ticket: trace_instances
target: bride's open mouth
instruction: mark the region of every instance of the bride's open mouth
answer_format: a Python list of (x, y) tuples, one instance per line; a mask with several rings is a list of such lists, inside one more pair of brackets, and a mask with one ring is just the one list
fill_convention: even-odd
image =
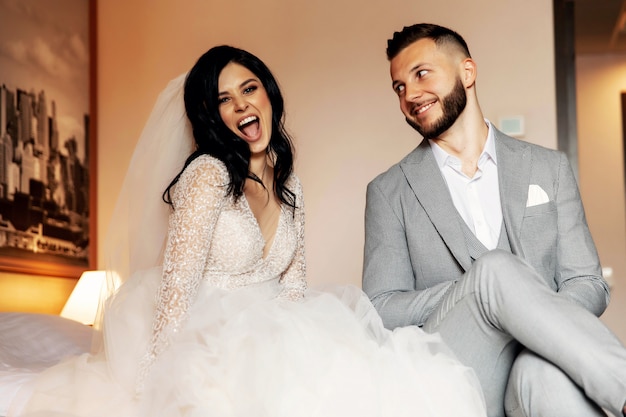
[(257, 116), (251, 115), (241, 120), (238, 124), (238, 128), (247, 139), (254, 140), (259, 139), (261, 131), (260, 126), (259, 119)]

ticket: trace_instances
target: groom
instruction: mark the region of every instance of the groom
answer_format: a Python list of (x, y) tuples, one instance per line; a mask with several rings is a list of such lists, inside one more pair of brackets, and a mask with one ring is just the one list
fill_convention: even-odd
[(585, 218), (576, 182), (568, 161), (562, 153), (508, 137), (483, 117), (476, 95), (477, 68), (462, 37), (451, 29), (429, 24), (416, 24), (394, 34), (387, 49), (393, 88), (407, 122), (425, 138), (416, 149), (368, 185), (365, 219), (365, 241), (363, 287), (388, 328), (416, 325), (428, 332), (438, 332), (463, 363), (473, 368), (481, 383), (490, 417), (510, 416), (586, 417), (605, 416), (604, 409), (621, 416), (626, 402), (626, 350), (597, 317), (607, 308), (609, 292)]

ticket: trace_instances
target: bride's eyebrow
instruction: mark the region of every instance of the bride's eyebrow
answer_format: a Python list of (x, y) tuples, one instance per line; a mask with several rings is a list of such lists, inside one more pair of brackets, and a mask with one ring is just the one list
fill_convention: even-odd
[(245, 81), (240, 84), (240, 88), (245, 86), (253, 82), (261, 82), (257, 79), (255, 78), (251, 78)]
[[(246, 80), (239, 85), (239, 89), (240, 88), (244, 87), (250, 83), (255, 82), (261, 82), (257, 79), (255, 78), (251, 78), (247, 80)], [(227, 93), (229, 92), (223, 91), (222, 92), (218, 92), (218, 97), (229, 94)]]

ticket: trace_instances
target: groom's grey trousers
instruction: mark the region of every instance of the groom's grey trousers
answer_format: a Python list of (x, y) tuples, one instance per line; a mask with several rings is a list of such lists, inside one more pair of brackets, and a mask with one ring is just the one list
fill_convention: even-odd
[(626, 350), (617, 339), (596, 316), (580, 306), (553, 291), (537, 273), (522, 259), (505, 251), (495, 249), (478, 258), (462, 279), (452, 286), (423, 327), (426, 332), (439, 332), (461, 362), (475, 370), (484, 392), (489, 417), (592, 417), (605, 415), (600, 406), (620, 417), (626, 398)]

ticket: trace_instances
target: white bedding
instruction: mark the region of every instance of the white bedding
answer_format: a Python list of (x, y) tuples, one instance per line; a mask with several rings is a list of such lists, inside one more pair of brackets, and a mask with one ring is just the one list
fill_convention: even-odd
[(67, 357), (89, 351), (93, 334), (92, 328), (77, 322), (54, 315), (27, 313), (0, 313), (0, 416), (5, 416), (11, 402), (16, 396), (20, 388), (30, 381), (41, 371)]

